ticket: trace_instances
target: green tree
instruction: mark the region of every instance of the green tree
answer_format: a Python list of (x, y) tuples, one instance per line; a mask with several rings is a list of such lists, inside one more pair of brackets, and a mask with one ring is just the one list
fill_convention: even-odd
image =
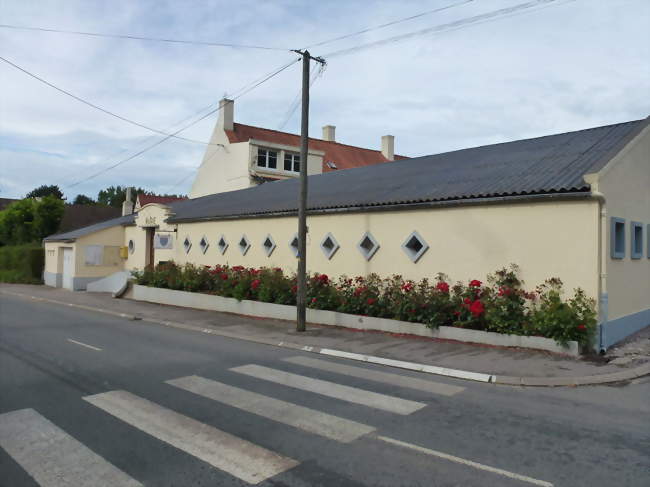
[(78, 205), (95, 205), (96, 203), (97, 202), (90, 197), (83, 194), (78, 194), (75, 198), (73, 202), (73, 204)]
[[(123, 202), (124, 202), (126, 194), (126, 187), (119, 186), (111, 186), (103, 190), (99, 191), (97, 198), (97, 202), (101, 204), (112, 206), (117, 208), (121, 208)], [(135, 188), (132, 192), (132, 196), (134, 203), (137, 194), (153, 194), (153, 193), (142, 188)]]
[(31, 198), (44, 197), (52, 195), (59, 199), (64, 199), (63, 193), (57, 185), (42, 185), (29, 192), (26, 196), (26, 198)]
[(51, 195), (43, 197), (40, 201), (29, 197), (11, 204), (0, 212), (0, 245), (11, 245), (35, 242), (39, 242), (43, 238), (56, 232), (63, 216), (64, 210), (64, 202), (55, 196)]

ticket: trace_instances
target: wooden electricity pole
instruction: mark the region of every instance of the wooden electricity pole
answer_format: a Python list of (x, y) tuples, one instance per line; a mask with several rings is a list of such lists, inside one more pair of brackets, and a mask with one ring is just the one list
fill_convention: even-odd
[(308, 230), (306, 219), (306, 214), (308, 187), (307, 175), (308, 145), (309, 103), (309, 86), (310, 60), (312, 59), (324, 65), (324, 59), (316, 57), (312, 58), (307, 50), (303, 51), (296, 50), (296, 52), (302, 55), (302, 104), (301, 127), (300, 168), (300, 183), (298, 217), (298, 253), (299, 259), (297, 277), (297, 318), (296, 331), (301, 332), (306, 330), (306, 290), (307, 286), (306, 273), (306, 239)]

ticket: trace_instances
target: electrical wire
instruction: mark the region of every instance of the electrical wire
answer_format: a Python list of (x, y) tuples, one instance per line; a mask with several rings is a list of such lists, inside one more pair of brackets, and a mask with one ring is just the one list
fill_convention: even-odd
[(150, 37), (125, 34), (111, 34), (90, 32), (66, 30), (49, 28), (9, 25), (11, 24), (0, 24), (0, 28), (19, 30), (25, 30), (67, 34), (105, 38), (110, 38), (145, 41), (183, 44), (198, 45), (217, 47), (224, 47), (242, 49), (275, 50), (278, 51), (289, 51), (289, 48), (244, 44), (188, 40)]
[[(449, 23), (441, 24), (411, 32), (394, 36), (379, 40), (327, 53), (322, 57), (329, 58), (351, 54), (358, 51), (382, 46), (414, 38), (419, 36), (447, 32), (469, 26), (492, 21), (511, 16), (531, 11), (535, 7), (542, 7), (535, 10), (536, 11), (551, 6), (560, 5), (559, 0), (535, 0), (513, 6), (492, 11), (482, 14), (465, 18)], [(566, 0), (561, 3), (568, 3), (576, 0)]]
[(50, 82), (1, 56), (0, 55), (0, 60), (44, 84), (84, 104), (127, 123), (150, 131), (162, 135), (168, 136), (195, 143), (206, 145), (210, 145), (210, 142), (201, 141), (185, 137), (173, 135), (161, 130), (153, 128), (139, 122), (132, 120), (101, 107), (78, 96), (64, 89), (57, 86)]
[[(162, 143), (211, 115), (222, 109), (221, 105), (205, 114), (171, 134), (135, 153), (126, 158), (119, 161), (85, 178), (65, 186), (63, 188), (72, 188), (90, 180), (123, 164), (162, 144)], [(274, 71), (253, 85), (245, 89), (244, 91), (240, 90), (237, 95), (233, 97), (233, 101), (243, 96), (262, 84), (298, 62), (300, 59), (295, 59), (279, 68)]]
[[(301, 102), (302, 89), (300, 89), (294, 98), (288, 109), (285, 113), (283, 120), (279, 125), (277, 130), (282, 130), (293, 116)], [(326, 64), (316, 63), (311, 69), (309, 86), (311, 88), (317, 79), (321, 77), (323, 73), (326, 68)]]
[(358, 31), (332, 38), (316, 43), (310, 45), (304, 48), (306, 49), (310, 49), (353, 37), (376, 30), (382, 29), (391, 26), (412, 20), (460, 6), (473, 2), (475, 0), (465, 0), (454, 4), (429, 10), (407, 17), (399, 19), (375, 26), (362, 29)]

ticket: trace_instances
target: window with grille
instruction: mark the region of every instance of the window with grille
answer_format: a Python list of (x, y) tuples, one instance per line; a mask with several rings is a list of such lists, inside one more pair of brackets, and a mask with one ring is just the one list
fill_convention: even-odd
[(260, 167), (272, 169), (277, 169), (277, 151), (270, 150), (268, 149), (258, 148), (257, 159), (257, 166)]
[(285, 152), (284, 157), (284, 170), (294, 172), (300, 172), (300, 154)]

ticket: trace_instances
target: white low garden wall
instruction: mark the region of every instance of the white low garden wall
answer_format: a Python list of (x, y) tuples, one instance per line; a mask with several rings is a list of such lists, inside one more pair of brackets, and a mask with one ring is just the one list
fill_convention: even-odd
[[(366, 330), (372, 330), (429, 337), (500, 346), (529, 348), (576, 356), (580, 355), (578, 343), (574, 341), (569, 342), (567, 347), (563, 347), (551, 339), (540, 337), (509, 335), (491, 332), (442, 326), (437, 329), (431, 329), (422, 324), (381, 318), (369, 317), (307, 308), (307, 322), (316, 324), (340, 326)], [(245, 300), (239, 301), (233, 298), (144, 286), (135, 284), (130, 296), (132, 299), (162, 304), (238, 314), (272, 319), (295, 320), (297, 309), (293, 306)]]

